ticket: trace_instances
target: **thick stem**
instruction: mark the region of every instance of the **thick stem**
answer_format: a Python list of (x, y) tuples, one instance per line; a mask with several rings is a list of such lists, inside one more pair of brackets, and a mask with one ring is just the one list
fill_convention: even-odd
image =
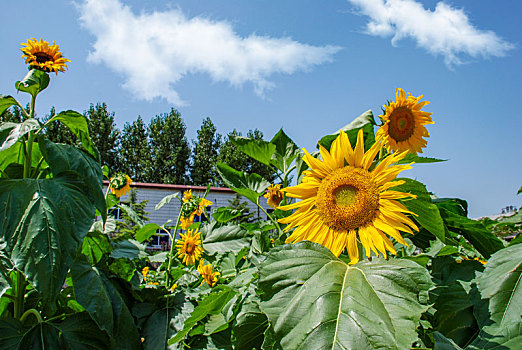
[[(168, 261), (166, 275), (167, 273), (165, 285), (166, 283), (166, 288), (170, 288), (170, 271), (172, 263), (174, 249), (175, 243), (175, 239), (171, 240), (171, 245), (168, 257)], [(182, 211), (184, 204), (184, 203), (180, 206), (180, 211), (178, 215), (175, 227), (174, 234), (174, 238), (176, 238), (177, 234), (178, 227), (181, 216)]]
[(37, 310), (33, 308), (26, 311), (24, 313), (21, 317), (20, 320), (21, 323), (23, 323), (26, 317), (27, 318), (30, 314), (34, 315), (38, 322), (38, 323), (42, 323), (43, 321), (43, 320), (40, 314)]
[(16, 270), (17, 278), (14, 293), (15, 300), (14, 301), (14, 317), (20, 319), (22, 317), (24, 310), (24, 302), (26, 285), (25, 278), (24, 274), (20, 271)]

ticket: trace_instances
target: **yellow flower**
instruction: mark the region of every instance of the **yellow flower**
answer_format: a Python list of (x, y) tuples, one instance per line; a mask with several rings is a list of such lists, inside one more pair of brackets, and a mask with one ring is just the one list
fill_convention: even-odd
[(201, 216), (206, 207), (212, 205), (213, 203), (205, 198), (193, 197), (192, 194), (185, 191), (183, 200), (184, 202), (181, 209), (181, 213), (180, 222), (183, 230), (187, 230), (192, 224), (196, 215)]
[(305, 150), (304, 161), (311, 167), (306, 172), (301, 184), (284, 189), (287, 196), (302, 199), (296, 203), (280, 207), (283, 210), (298, 209), (286, 218), (279, 219), (279, 222), (289, 224), (284, 231), (297, 227), (287, 239), (286, 243), (307, 240), (318, 243), (328, 248), (338, 257), (346, 247), (352, 263), (359, 261), (358, 238), (366, 250), (368, 258), (373, 250), (377, 254), (382, 253), (386, 258), (387, 252), (396, 253), (393, 245), (386, 235), (393, 237), (402, 244), (407, 245), (399, 231), (413, 233), (411, 229), (418, 230), (417, 226), (404, 213), (414, 214), (396, 200), (416, 196), (389, 189), (400, 184), (404, 181), (393, 181), (400, 172), (411, 167), (410, 165), (391, 165), (402, 159), (407, 153), (395, 153), (388, 156), (370, 171), (370, 166), (382, 147), (380, 143), (375, 143), (365, 154), (364, 147), (362, 129), (358, 135), (356, 147), (352, 149), (348, 136), (342, 131), (332, 144), (330, 152), (320, 145), (322, 161), (313, 157)]
[(47, 72), (55, 72), (56, 74), (60, 71), (64, 72), (67, 68), (66, 62), (70, 62), (70, 60), (63, 57), (58, 45), (56, 45), (54, 41), (52, 45), (42, 39), (38, 40), (33, 38), (26, 43), (21, 43), (21, 46), (27, 46), (20, 49), (23, 53), (22, 58), (24, 58), (26, 63), (32, 68), (38, 69)]
[(214, 203), (205, 198), (201, 198), (196, 212), (195, 215), (202, 215), (202, 214), (204, 210), (207, 206), (210, 206)]
[(187, 230), (192, 224), (194, 219), (195, 213), (194, 211), (189, 217), (187, 217), (181, 216), (180, 220), (181, 226), (183, 230)]
[(423, 96), (415, 97), (406, 94), (401, 88), (396, 89), (396, 101), (392, 102), (388, 105), (384, 105), (385, 114), (380, 116), (384, 124), (378, 130), (376, 135), (378, 139), (383, 141), (385, 147), (396, 152), (408, 151), (411, 153), (422, 153), (422, 148), (426, 147), (427, 142), (423, 137), (429, 137), (429, 133), (425, 127), (426, 124), (435, 124), (430, 117), (432, 113), (421, 111), (422, 107), (430, 103), (429, 101), (424, 101), (420, 102)]
[(149, 267), (147, 266), (142, 269), (142, 274), (144, 278), (145, 281), (147, 274), (148, 276), (149, 271)]
[(148, 285), (159, 285), (159, 282), (148, 282)]
[(217, 283), (220, 273), (216, 271), (213, 271), (212, 265), (211, 264), (205, 265), (203, 265), (203, 260), (201, 260), (199, 264), (197, 269), (198, 271), (204, 279), (201, 283), (201, 286), (205, 281), (211, 287), (212, 287)]
[(196, 260), (199, 260), (203, 252), (203, 248), (201, 247), (202, 241), (198, 229), (193, 230), (188, 230), (186, 234), (180, 234), (181, 239), (176, 242), (176, 246), (178, 253), (178, 258), (181, 258), (184, 264), (189, 265), (194, 265)]
[(117, 174), (116, 176), (110, 179), (110, 187), (111, 193), (118, 197), (118, 198), (125, 195), (130, 189), (130, 185), (132, 182), (131, 178), (127, 175), (121, 174)]
[(267, 192), (265, 193), (264, 197), (267, 198), (267, 204), (271, 207), (276, 208), (280, 203), (283, 199), (283, 193), (281, 190), (281, 185), (279, 184), (274, 184), (276, 185), (271, 185), (267, 188)]
[(170, 288), (171, 291), (174, 292), (178, 285), (176, 284), (178, 283), (174, 283)]
[(190, 201), (191, 200), (193, 196), (191, 190), (191, 189), (184, 191), (184, 193), (183, 202), (186, 203)]

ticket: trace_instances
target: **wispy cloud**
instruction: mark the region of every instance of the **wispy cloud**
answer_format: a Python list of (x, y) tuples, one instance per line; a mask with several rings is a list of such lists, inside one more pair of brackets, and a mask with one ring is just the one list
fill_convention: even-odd
[(263, 96), (266, 91), (274, 86), (267, 78), (276, 73), (291, 74), (297, 71), (308, 71), (315, 65), (331, 61), (333, 56), (340, 48), (332, 46), (314, 46), (300, 43), (289, 38), (273, 38), (252, 34), (247, 37), (240, 37), (228, 22), (199, 17), (188, 18), (182, 11), (175, 9), (162, 12), (144, 12), (137, 14), (118, 0), (86, 0), (78, 6), (82, 25), (96, 37), (92, 50), (87, 60), (97, 63), (103, 63), (124, 77), (124, 87), (132, 92), (139, 98), (150, 100), (158, 97), (163, 98), (176, 105), (183, 105), (184, 102), (174, 87), (177, 82), (187, 74), (196, 73), (204, 73), (209, 75), (213, 81), (228, 82), (236, 87), (248, 82), (252, 83), (257, 94)]
[(393, 46), (401, 39), (409, 37), (415, 40), (419, 46), (427, 50), (434, 55), (443, 55), (445, 62), (449, 67), (463, 63), (463, 56), (480, 57), (503, 56), (514, 46), (497, 36), (494, 32), (481, 30), (474, 27), (463, 10), (454, 8), (442, 2), (438, 2), (434, 11), (424, 8), (422, 4), (414, 0), (347, 0), (358, 8), (360, 12), (370, 18), (366, 28), (367, 34), (386, 37), (391, 36)]

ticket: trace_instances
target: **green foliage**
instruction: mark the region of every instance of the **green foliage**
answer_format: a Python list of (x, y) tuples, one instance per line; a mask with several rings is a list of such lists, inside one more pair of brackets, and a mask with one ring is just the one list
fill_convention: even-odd
[[(135, 237), (138, 231), (142, 229), (144, 223), (149, 220), (148, 215), (149, 213), (144, 210), (149, 201), (148, 200), (138, 201), (137, 194), (137, 190), (131, 189), (128, 194), (128, 201), (120, 202), (120, 208), (122, 208), (120, 220), (116, 222), (117, 229), (121, 235), (127, 235), (130, 237)], [(128, 211), (132, 210), (132, 212)]]
[(37, 94), (46, 88), (49, 84), (50, 80), (48, 74), (44, 72), (37, 69), (31, 69), (27, 74), (21, 81), (17, 81), (15, 84), (16, 90), (28, 93), (35, 99)]
[(217, 161), (218, 153), (221, 143), (221, 135), (218, 134), (215, 127), (210, 118), (205, 118), (202, 123), (200, 130), (197, 131), (197, 141), (193, 142), (192, 163), (190, 166), (190, 175), (193, 185), (205, 185), (216, 182), (215, 178), (217, 174), (215, 169), (215, 165)]
[(120, 171), (128, 175), (136, 182), (151, 182), (152, 162), (150, 146), (148, 142), (148, 131), (140, 115), (136, 120), (131, 123), (125, 122), (121, 136), (120, 163)]
[(239, 194), (242, 195), (254, 203), (257, 203), (258, 197), (264, 194), (265, 190), (270, 186), (269, 182), (265, 180), (259, 175), (255, 173), (249, 174), (238, 171), (223, 163), (217, 163), (217, 171), (227, 186)]
[(368, 110), (355, 119), (350, 123), (343, 127), (341, 129), (330, 135), (325, 136), (317, 142), (328, 150), (329, 150), (332, 143), (338, 136), (341, 130), (347, 133), (351, 144), (353, 146), (356, 144), (358, 131), (362, 129), (364, 134), (363, 135), (365, 143), (365, 150), (369, 149), (375, 141), (374, 129), (374, 125), (376, 125), (372, 111)]

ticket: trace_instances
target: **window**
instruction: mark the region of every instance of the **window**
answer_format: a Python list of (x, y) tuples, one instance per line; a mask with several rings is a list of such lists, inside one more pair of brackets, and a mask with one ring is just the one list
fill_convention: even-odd
[(109, 215), (111, 215), (113, 216), (115, 220), (120, 220), (122, 217), (122, 209), (119, 207), (113, 206), (115, 207), (110, 208), (109, 211)]

